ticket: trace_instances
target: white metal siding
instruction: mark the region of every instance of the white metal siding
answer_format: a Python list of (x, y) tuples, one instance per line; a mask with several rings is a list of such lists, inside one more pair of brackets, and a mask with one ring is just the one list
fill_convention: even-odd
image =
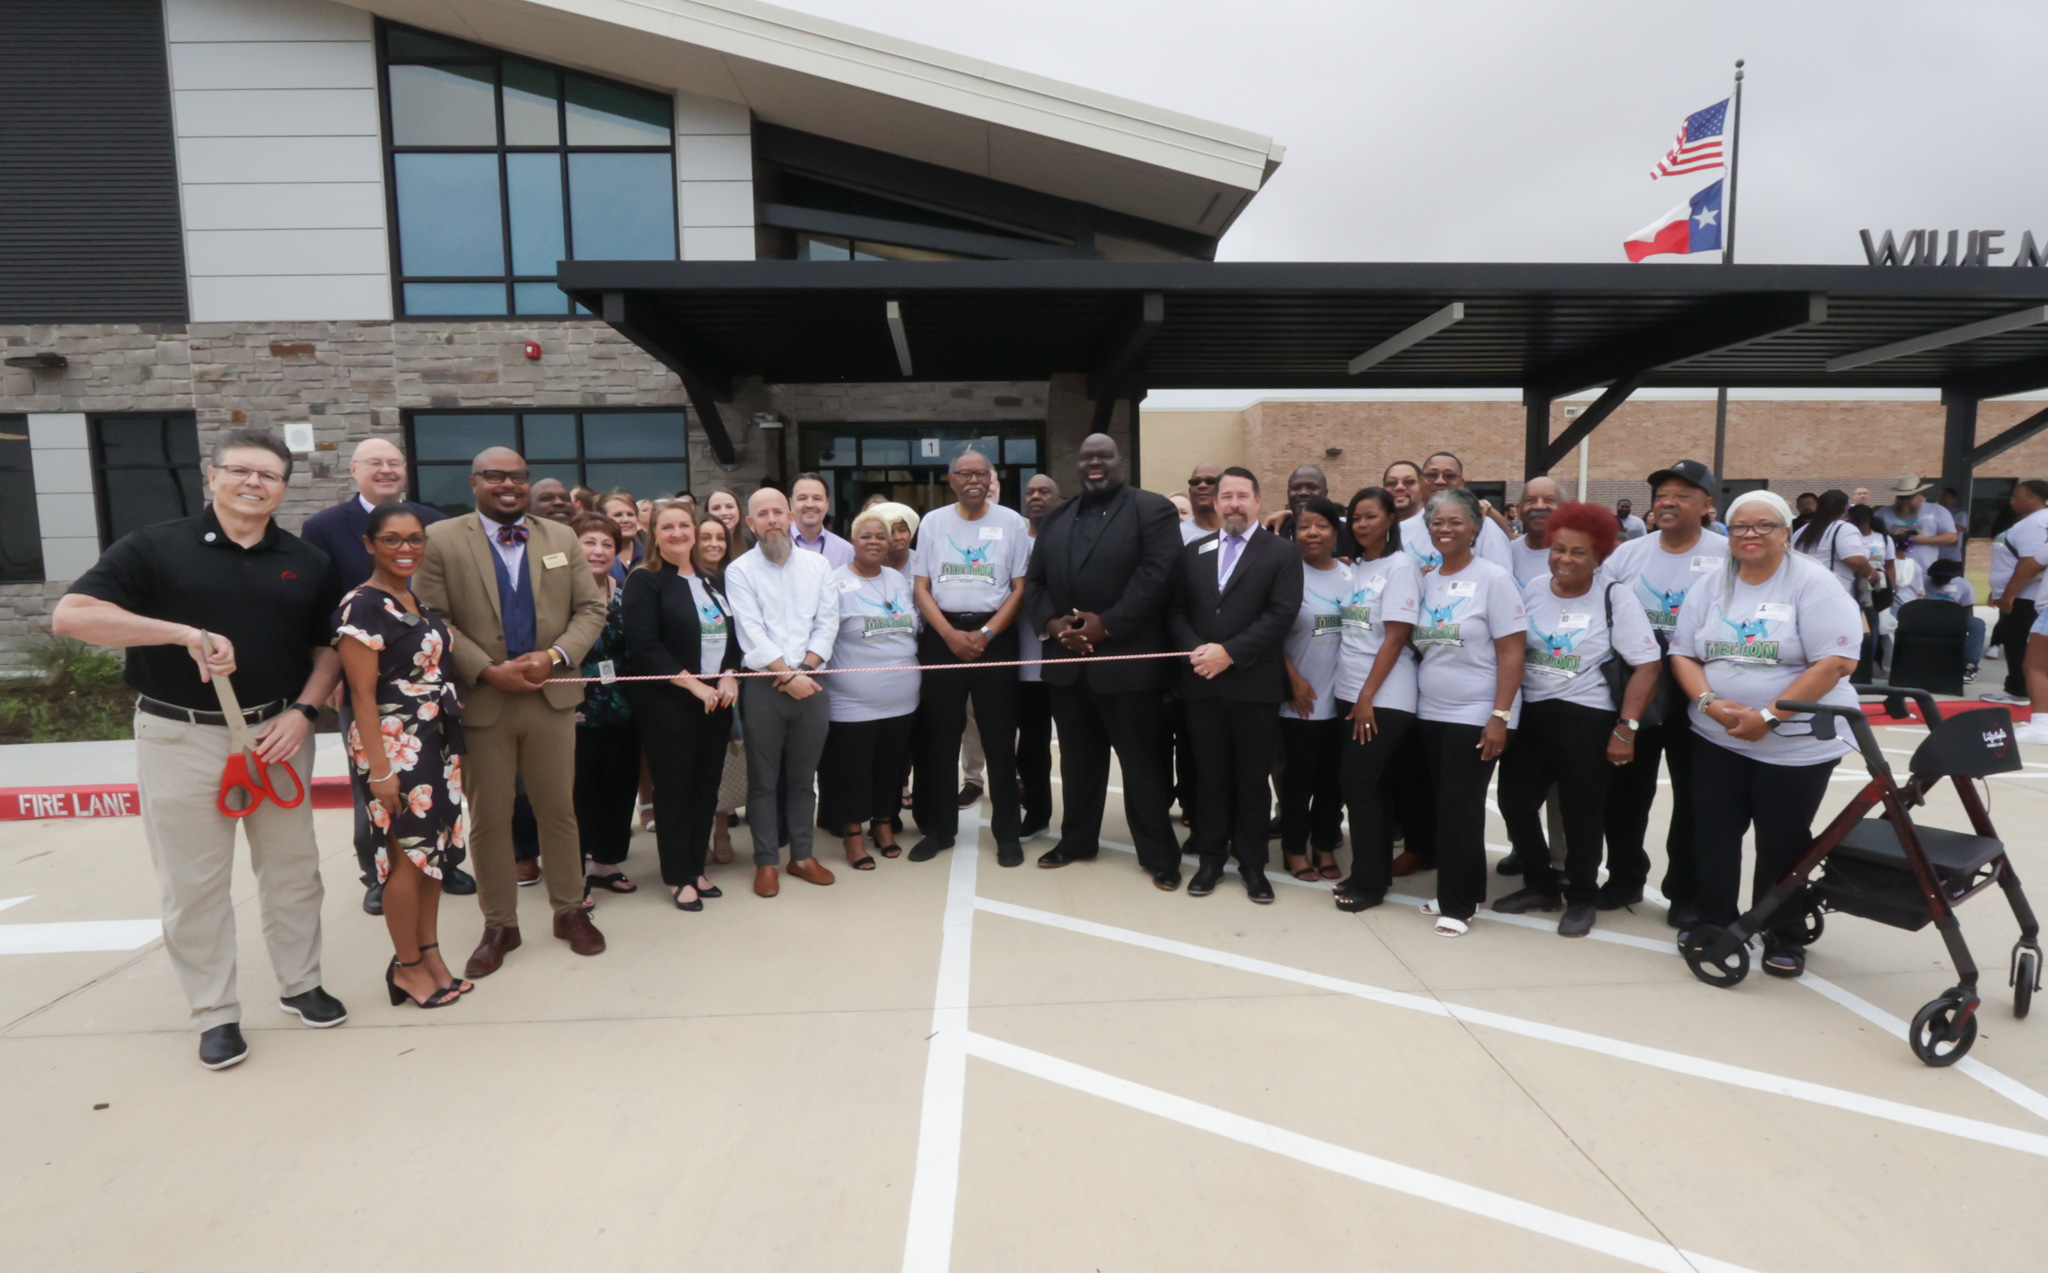
[(750, 112), (744, 105), (678, 92), (675, 103), (680, 256), (686, 260), (753, 260), (756, 255)]

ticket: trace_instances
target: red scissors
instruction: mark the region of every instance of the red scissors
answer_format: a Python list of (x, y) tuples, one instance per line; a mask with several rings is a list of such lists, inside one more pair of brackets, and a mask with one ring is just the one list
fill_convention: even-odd
[[(228, 677), (217, 673), (211, 678), (234, 749), (226, 760), (216, 806), (223, 815), (237, 818), (249, 816), (265, 798), (282, 808), (295, 808), (305, 799), (306, 789), (290, 762), (278, 762), (289, 781), (290, 799), (285, 798), (273, 781), (270, 768), (258, 755), (257, 746)], [(211, 635), (202, 631), (202, 646), (210, 660), (212, 652)]]

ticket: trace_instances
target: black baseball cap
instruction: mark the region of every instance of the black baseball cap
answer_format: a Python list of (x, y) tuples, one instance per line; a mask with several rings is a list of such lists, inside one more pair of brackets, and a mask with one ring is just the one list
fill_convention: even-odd
[(1648, 483), (1653, 493), (1665, 481), (1675, 479), (1694, 486), (1712, 496), (1719, 497), (1719, 485), (1712, 470), (1705, 464), (1696, 460), (1682, 459), (1649, 475)]

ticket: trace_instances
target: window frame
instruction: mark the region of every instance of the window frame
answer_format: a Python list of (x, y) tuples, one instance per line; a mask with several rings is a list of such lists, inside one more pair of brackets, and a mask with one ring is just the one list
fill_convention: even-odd
[[(577, 454), (573, 460), (528, 458), (529, 467), (575, 465), (580, 486), (591, 465), (679, 464), (684, 468), (685, 490), (694, 479), (694, 468), (689, 454), (691, 418), (689, 409), (683, 404), (591, 407), (571, 406), (523, 406), (440, 409), (430, 408), (402, 411), (403, 443), (407, 463), (408, 499), (421, 503), (420, 475), (423, 468), (456, 468), (468, 466), (470, 460), (419, 460), (416, 429), (419, 421), (463, 417), (513, 417), (513, 447), (526, 457), (526, 416), (574, 416)], [(589, 456), (586, 427), (590, 417), (675, 413), (683, 419), (681, 456)]]
[(33, 442), (29, 438), (28, 417), (23, 413), (0, 414), (0, 431), (13, 432), (18, 427), (27, 458), (24, 463), (17, 465), (0, 460), (0, 473), (28, 473), (30, 494), (24, 505), (34, 536), (36, 555), (33, 574), (12, 578), (6, 574), (4, 563), (0, 563), (0, 584), (47, 582), (48, 565), (42, 554), (42, 530), (35, 486)]
[[(204, 471), (208, 458), (206, 449), (199, 444), (196, 413), (191, 411), (93, 413), (88, 415), (88, 452), (92, 478), (96, 525), (103, 550), (122, 537), (114, 533), (111, 516), (114, 501), (109, 496), (105, 475), (110, 471), (155, 471), (167, 469), (174, 473), (188, 468), (198, 479), (197, 503), (182, 510), (176, 517), (195, 517), (208, 503)], [(160, 448), (164, 454), (164, 462), (156, 464), (111, 464), (106, 461), (103, 428), (108, 421), (154, 420), (158, 422)], [(162, 428), (174, 422), (188, 423), (193, 430), (195, 461), (191, 466), (181, 466), (172, 461), (167, 446), (162, 446)], [(183, 502), (186, 494), (181, 485), (180, 496)]]
[[(462, 321), (549, 321), (590, 317), (590, 311), (566, 297), (562, 312), (520, 313), (515, 304), (519, 284), (555, 283), (557, 277), (515, 273), (507, 156), (513, 154), (553, 154), (559, 160), (564, 259), (576, 259), (569, 156), (577, 154), (664, 154), (667, 158), (670, 229), (676, 249), (674, 259), (680, 259), (681, 236), (673, 95), (421, 28), (379, 19), (376, 25), (377, 82), (394, 319), (403, 320)], [(398, 202), (397, 157), (402, 154), (490, 154), (496, 158), (503, 273), (495, 277), (410, 274), (405, 271)], [(490, 66), (497, 144), (401, 145), (395, 141), (390, 80), (389, 35), (397, 30), (472, 49), (474, 55), (457, 58), (400, 57), (395, 64), (403, 66)], [(667, 98), (669, 139), (665, 145), (582, 145), (569, 142), (567, 82), (570, 75), (630, 92)], [(504, 68), (507, 57), (545, 69), (554, 75), (558, 142), (549, 146), (505, 143)], [(498, 313), (411, 313), (405, 305), (406, 284), (494, 284), (504, 287), (505, 309)]]

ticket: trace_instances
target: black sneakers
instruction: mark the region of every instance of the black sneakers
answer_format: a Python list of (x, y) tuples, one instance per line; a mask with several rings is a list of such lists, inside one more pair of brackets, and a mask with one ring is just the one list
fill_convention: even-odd
[(279, 999), (279, 1006), (283, 1011), (298, 1016), (304, 1024), (314, 1028), (327, 1028), (344, 1022), (348, 1015), (343, 1003), (317, 986), (296, 996)]
[(199, 1058), (203, 1066), (211, 1070), (226, 1069), (246, 1059), (249, 1050), (236, 1022), (208, 1029), (200, 1035)]

